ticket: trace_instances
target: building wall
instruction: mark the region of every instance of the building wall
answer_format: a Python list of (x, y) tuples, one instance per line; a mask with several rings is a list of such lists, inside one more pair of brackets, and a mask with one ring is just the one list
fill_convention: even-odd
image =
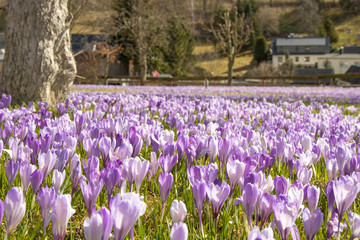
[(318, 68), (325, 68), (325, 64), (327, 60), (331, 63), (330, 64), (334, 71), (334, 74), (344, 74), (349, 68), (352, 65), (360, 66), (360, 58), (356, 59), (337, 59), (325, 58), (321, 58), (319, 59)]
[[(295, 65), (299, 65), (311, 67), (315, 67), (318, 61), (318, 58), (323, 55), (290, 55), (290, 57)], [(281, 66), (285, 61), (286, 60), (285, 55), (273, 55), (272, 58), (272, 66), (275, 67)], [(282, 58), (282, 62), (281, 60)]]

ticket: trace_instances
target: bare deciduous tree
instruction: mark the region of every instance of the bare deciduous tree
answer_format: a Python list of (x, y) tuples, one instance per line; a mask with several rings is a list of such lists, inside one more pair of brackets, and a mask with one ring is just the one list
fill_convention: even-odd
[(244, 44), (248, 41), (250, 34), (251, 25), (250, 21), (243, 16), (237, 16), (237, 14), (233, 14), (230, 18), (230, 12), (226, 12), (222, 18), (223, 23), (219, 23), (215, 27), (212, 21), (211, 26), (211, 31), (216, 39), (217, 45), (223, 54), (227, 55), (228, 61), (228, 85), (230, 86), (232, 85), (233, 71), (233, 67), (235, 60), (236, 55), (240, 53)]
[(132, 7), (132, 12), (125, 10), (118, 14), (117, 22), (121, 22), (122, 24), (117, 26), (119, 29), (127, 31), (131, 35), (135, 42), (134, 52), (137, 56), (139, 60), (140, 75), (141, 85), (144, 85), (147, 77), (147, 58), (151, 53), (155, 44), (159, 44), (159, 40), (161, 39), (166, 28), (164, 18), (157, 10), (154, 5), (143, 0), (138, 0)]
[(293, 15), (295, 17), (295, 21), (296, 25), (295, 25), (297, 32), (306, 33), (317, 34), (319, 30), (319, 27), (321, 22), (321, 18), (319, 14), (319, 5), (317, 1), (315, 0), (300, 0), (299, 4), (295, 9)]
[(94, 83), (97, 83), (99, 74), (103, 75), (107, 84), (107, 80), (110, 64), (117, 62), (116, 61), (116, 57), (121, 53), (123, 49), (118, 45), (113, 45), (115, 46), (110, 45), (104, 41), (96, 44), (96, 50), (88, 50), (81, 53), (76, 57), (79, 76), (91, 81)]
[(269, 7), (261, 7), (256, 14), (256, 18), (259, 20), (260, 28), (262, 29), (263, 33), (264, 36), (269, 37), (279, 34), (279, 14), (276, 9)]
[(86, 6), (88, 5), (89, 1), (90, 0), (69, 0), (68, 5), (69, 10), (72, 14), (73, 15), (73, 19), (71, 23), (71, 27), (72, 29), (76, 22), (76, 21), (82, 13)]

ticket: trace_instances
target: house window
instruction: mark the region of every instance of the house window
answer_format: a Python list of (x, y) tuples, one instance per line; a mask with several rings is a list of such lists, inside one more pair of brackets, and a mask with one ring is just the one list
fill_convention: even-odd
[(284, 50), (283, 47), (279, 47), (279, 51), (281, 54)]
[(299, 46), (296, 46), (295, 48), (295, 52), (299, 52)]
[(310, 57), (305, 57), (304, 60), (304, 62), (310, 62)]
[(340, 68), (347, 68), (348, 66), (348, 62), (340, 62)]
[(281, 56), (278, 57), (278, 62), (281, 63), (283, 62), (283, 57)]
[(295, 62), (299, 62), (299, 57), (295, 57)]
[(305, 53), (309, 53), (310, 51), (310, 46), (305, 46), (304, 51)]
[(319, 52), (323, 52), (324, 51), (324, 47), (323, 46), (319, 46), (318, 49)]

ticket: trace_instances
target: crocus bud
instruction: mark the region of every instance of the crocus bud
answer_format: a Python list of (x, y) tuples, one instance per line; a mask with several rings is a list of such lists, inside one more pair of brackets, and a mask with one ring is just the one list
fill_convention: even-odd
[(256, 204), (258, 200), (259, 191), (256, 185), (249, 183), (244, 186), (244, 187), (242, 195), (245, 213), (248, 217), (250, 228), (252, 225), (251, 221)]
[(174, 200), (171, 205), (170, 212), (170, 214), (174, 223), (181, 222), (183, 222), (185, 219), (187, 212), (186, 206), (185, 206), (184, 202), (176, 200)]
[(61, 240), (65, 239), (67, 225), (70, 218), (75, 212), (75, 211), (71, 206), (71, 196), (68, 194), (64, 194), (66, 195), (59, 194), (57, 197), (55, 202), (53, 206), (52, 217), (52, 223), (53, 235), (54, 239), (61, 239)]
[(54, 203), (56, 198), (56, 193), (54, 189), (55, 188), (41, 187), (37, 195), (37, 201), (39, 205), (40, 209), (40, 211), (43, 221), (43, 225), (44, 231), (50, 221), (50, 219), (51, 215), (49, 213), (50, 209)]
[(22, 189), (19, 187), (14, 187), (9, 190), (7, 194), (4, 202), (3, 202), (6, 219), (6, 234), (11, 234), (15, 229), (18, 225), (24, 216), (25, 215), (26, 205), (23, 194)]
[(56, 192), (57, 193), (58, 193), (65, 178), (66, 171), (65, 173), (65, 171), (61, 172), (59, 172), (56, 168), (53, 172), (53, 176), (52, 181), (53, 186)]
[(171, 189), (173, 182), (173, 177), (171, 173), (170, 174), (166, 173), (161, 173), (159, 176), (158, 180), (159, 184), (160, 192), (162, 203), (162, 205), (164, 205), (167, 199)]
[(287, 194), (289, 187), (289, 180), (286, 178), (282, 176), (278, 176), (277, 174), (274, 179), (274, 183), (275, 191), (278, 196), (282, 194)]
[(12, 185), (19, 170), (20, 164), (20, 162), (18, 161), (14, 162), (16, 163), (14, 164), (12, 159), (8, 160), (10, 161), (5, 161), (4, 165), (5, 165), (6, 176), (10, 185)]
[(309, 185), (307, 188), (307, 196), (309, 208), (311, 215), (317, 207), (318, 202), (320, 195), (320, 189), (312, 185)]
[(314, 210), (312, 214), (308, 208), (305, 208), (303, 212), (303, 223), (306, 236), (308, 240), (312, 240), (320, 229), (323, 221), (324, 216), (322, 212), (318, 209)]
[(22, 184), (22, 188), (25, 196), (26, 194), (26, 193), (30, 184), (30, 178), (32, 173), (36, 170), (36, 166), (32, 165), (33, 164), (26, 163), (20, 167), (20, 175)]
[(43, 178), (43, 174), (41, 170), (37, 169), (30, 175), (30, 181), (32, 186), (32, 190), (34, 194), (38, 191), (40, 185), (41, 185)]

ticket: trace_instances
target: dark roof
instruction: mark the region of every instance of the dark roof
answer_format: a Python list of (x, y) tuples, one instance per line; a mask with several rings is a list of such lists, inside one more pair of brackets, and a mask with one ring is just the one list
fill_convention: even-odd
[[(351, 65), (347, 71), (346, 70), (346, 74), (351, 73), (360, 73), (360, 66)], [(345, 78), (347, 79), (343, 79), (346, 81), (353, 84), (360, 84), (360, 78)]]
[(89, 34), (72, 34), (71, 37), (72, 48), (73, 52), (76, 52), (85, 49), (86, 45), (95, 42), (102, 42), (106, 40), (106, 39), (105, 35), (95, 34), (87, 35)]
[(300, 55), (323, 54), (329, 53), (330, 49), (330, 42), (328, 37), (287, 37), (285, 38), (283, 37), (273, 38), (273, 55), (283, 55), (287, 50), (291, 54)]
[(334, 70), (332, 69), (327, 69), (309, 68), (296, 68), (294, 72), (294, 75), (297, 76), (303, 76), (320, 75), (329, 75), (334, 73)]
[(346, 72), (346, 74), (351, 73), (360, 73), (360, 66), (353, 65), (352, 64)]
[(348, 47), (344, 47), (343, 49), (343, 53), (346, 54), (360, 54), (360, 46), (350, 46)]
[(5, 49), (5, 34), (4, 33), (0, 33), (0, 49)]
[[(304, 76), (323, 75), (329, 75), (334, 73), (333, 69), (327, 69), (309, 68), (296, 68), (294, 72), (294, 75), (297, 76)], [(316, 79), (294, 79), (293, 82), (295, 84), (318, 84), (320, 80)], [(330, 78), (328, 79), (321, 79), (321, 83), (324, 84), (329, 84), (331, 83), (331, 79)]]

